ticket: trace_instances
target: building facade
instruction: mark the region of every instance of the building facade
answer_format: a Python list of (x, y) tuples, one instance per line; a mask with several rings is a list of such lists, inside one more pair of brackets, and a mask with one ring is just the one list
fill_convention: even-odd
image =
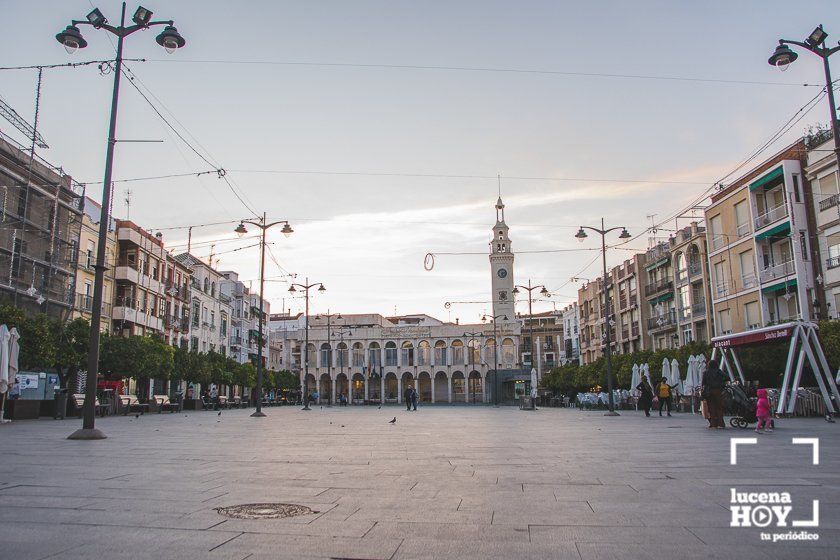
[(192, 298), (191, 291), (191, 285), (192, 269), (175, 258), (171, 253), (167, 252), (165, 264), (166, 268), (165, 281), (165, 299), (164, 328), (165, 339), (170, 345), (184, 349), (189, 349), (191, 321), (190, 316), (190, 310)]
[[(101, 205), (86, 196), (83, 200), (83, 210), (79, 241), (78, 259), (75, 286), (76, 291), (73, 318), (79, 317), (91, 320), (93, 305), (93, 290), (101, 214)], [(110, 332), (112, 324), (112, 313), (115, 290), (115, 264), (117, 260), (117, 237), (113, 220), (108, 229), (106, 249), (106, 267), (103, 280), (103, 295), (100, 326), (102, 331)]]
[(222, 274), (198, 258), (188, 253), (181, 253), (174, 258), (192, 271), (190, 282), (191, 288), (190, 292), (191, 298), (189, 316), (191, 320), (189, 349), (202, 353), (214, 352), (227, 356), (230, 352), (230, 340), (229, 335), (232, 298), (221, 291), (221, 285), (225, 279)]
[[(230, 271), (222, 271), (221, 293), (230, 299), (231, 312), (230, 321), (230, 355), (240, 363), (250, 361), (255, 364), (258, 357), (258, 352), (260, 301), (259, 294), (254, 293), (239, 280), (238, 272)], [(270, 369), (272, 348), (270, 342), (271, 337), (269, 320), (270, 310), (270, 303), (266, 300), (263, 304), (263, 365)]]
[(713, 335), (713, 320), (708, 312), (707, 303), (711, 301), (709, 285), (705, 228), (694, 222), (676, 233), (670, 240), (674, 281), (674, 297), (677, 323), (676, 327), (677, 341), (679, 346), (695, 342), (709, 342)]
[[(535, 368), (539, 380), (547, 372), (560, 364), (560, 355), (564, 346), (564, 328), (562, 311), (550, 311), (531, 315), (521, 314), (516, 318), (520, 324), (521, 340), (520, 354), (523, 368), (528, 369)], [(539, 349), (536, 356), (532, 359), (532, 349)]]
[(811, 242), (809, 225), (812, 209), (806, 202), (811, 197), (810, 186), (802, 172), (806, 154), (804, 141), (800, 140), (766, 161), (735, 182), (714, 194), (705, 214), (711, 277), (711, 291), (716, 335), (740, 332), (799, 318), (809, 320), (814, 317), (813, 309), (815, 278), (813, 267), (816, 244)]
[(76, 274), (78, 263), (78, 247), (82, 218), (84, 187), (74, 181), (59, 168), (53, 166), (36, 155), (30, 158), (30, 150), (0, 132), (0, 184), (3, 206), (0, 227), (0, 295), (11, 304), (23, 309), (29, 314), (44, 313), (49, 317), (63, 320), (71, 317), (76, 301)]
[(817, 243), (820, 258), (817, 280), (818, 289), (821, 293), (817, 299), (820, 303), (820, 318), (840, 318), (840, 173), (834, 151), (834, 141), (830, 129), (805, 140), (808, 151), (805, 173), (812, 189), (812, 201), (815, 224), (813, 241)]
[(571, 363), (581, 364), (580, 339), (580, 309), (576, 301), (562, 309), (563, 333), (563, 345), (560, 350), (560, 360), (562, 366)]

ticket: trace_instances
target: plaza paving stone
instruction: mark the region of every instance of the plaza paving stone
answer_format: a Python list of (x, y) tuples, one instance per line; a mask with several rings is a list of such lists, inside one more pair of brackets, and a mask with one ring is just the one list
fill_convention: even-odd
[[(318, 407), (307, 413), (295, 407), (269, 408), (265, 419), (249, 418), (250, 410), (133, 416), (98, 419), (97, 424), (110, 437), (99, 442), (66, 440), (79, 421), (23, 421), (0, 425), (0, 558), (16, 560), (114, 558), (255, 560), (273, 558), (409, 559), (414, 558), (544, 558), (575, 559), (673, 558), (808, 559), (837, 558), (840, 545), (840, 426), (817, 419), (781, 419), (774, 434), (759, 435), (759, 445), (739, 447), (738, 465), (729, 465), (730, 437), (754, 437), (752, 430), (708, 431), (699, 415), (647, 418), (631, 410), (616, 418), (574, 409), (542, 409), (533, 413), (515, 409), (440, 405), (409, 413), (400, 407)], [(729, 493), (732, 486), (753, 491), (791, 491), (795, 517), (807, 518), (812, 498), (821, 502), (819, 541), (772, 543), (760, 541), (758, 529), (730, 528)], [(214, 508), (261, 501), (306, 505), (316, 513), (293, 518), (248, 520), (223, 518)], [(810, 447), (791, 444), (791, 437), (820, 437), (820, 466), (810, 465)]]

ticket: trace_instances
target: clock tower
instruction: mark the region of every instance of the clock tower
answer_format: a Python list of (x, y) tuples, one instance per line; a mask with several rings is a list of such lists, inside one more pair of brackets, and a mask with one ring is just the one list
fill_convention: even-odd
[[(493, 316), (505, 315), (509, 321), (515, 321), (514, 296), (512, 292), (514, 287), (514, 277), (513, 273), (514, 255), (511, 249), (511, 242), (508, 234), (509, 230), (504, 218), (504, 205), (500, 196), (495, 206), (497, 218), (496, 224), (493, 228), (493, 238), (490, 244), (490, 253), (489, 257), (491, 266), (492, 284)], [(505, 321), (499, 317), (500, 322)]]

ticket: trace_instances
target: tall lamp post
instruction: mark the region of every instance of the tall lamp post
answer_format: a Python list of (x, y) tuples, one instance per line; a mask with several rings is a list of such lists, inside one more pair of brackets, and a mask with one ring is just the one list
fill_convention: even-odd
[(516, 285), (512, 292), (515, 296), (519, 293), (519, 289), (526, 290), (528, 294), (529, 332), (529, 349), (532, 369), (535, 363), (534, 352), (532, 304), (532, 292), (537, 289), (540, 289), (540, 294), (544, 297), (550, 297), (550, 294), (544, 285), (531, 286), (531, 280), (529, 279), (527, 286), (523, 285)]
[[(327, 342), (329, 347), (328, 350), (328, 374), (331, 380), (332, 392), (334, 393), (335, 382), (333, 380), (332, 370), (333, 368), (333, 356), (331, 334), (331, 322), (332, 316), (341, 321), (342, 317), (340, 313), (332, 314), (328, 310), (326, 314), (320, 314), (316, 315), (315, 319), (320, 319), (325, 316), (327, 320)], [(333, 399), (331, 394), (329, 404), (331, 407)]]
[[(499, 407), (498, 390), (498, 345), (499, 343), (497, 335), (497, 320), (507, 321), (508, 317), (505, 315), (498, 315), (490, 317), (493, 323), (494, 355), (494, 406)], [(486, 315), (482, 315), (482, 322), (487, 322), (488, 316)]]
[(604, 220), (602, 217), (601, 229), (582, 225), (575, 236), (582, 243), (587, 237), (585, 230), (590, 230), (600, 235), (602, 243), (603, 283), (605, 308), (604, 309), (605, 334), (606, 346), (605, 351), (607, 371), (607, 385), (609, 397), (609, 411), (604, 415), (609, 416), (619, 416), (615, 409), (611, 366), (610, 307), (608, 292), (608, 273), (606, 263), (606, 247), (605, 238), (607, 234), (613, 231), (622, 230), (618, 239), (629, 239), (631, 236), (625, 227), (622, 226), (605, 229)]
[(308, 397), (306, 393), (306, 380), (308, 379), (309, 363), (309, 300), (310, 296), (309, 293), (310, 289), (318, 286), (318, 293), (323, 293), (327, 290), (322, 283), (309, 283), (308, 276), (304, 284), (296, 283), (292, 283), (288, 291), (291, 293), (296, 293), (298, 288), (303, 289), (305, 296), (305, 335), (304, 358), (304, 376), (301, 382), (301, 391), (304, 402), (304, 406), (303, 410), (309, 411), (310, 410)]
[(767, 62), (782, 71), (786, 70), (790, 64), (798, 58), (798, 54), (787, 46), (788, 44), (800, 46), (822, 58), (826, 83), (826, 89), (830, 110), (830, 120), (834, 143), (834, 150), (839, 170), (840, 168), (840, 124), (837, 117), (837, 108), (835, 100), (829, 62), (829, 57), (840, 50), (840, 45), (829, 48), (826, 44), (827, 33), (823, 30), (823, 26), (819, 25), (803, 42), (783, 39), (779, 39), (779, 44)]
[(122, 3), (120, 26), (112, 26), (99, 9), (95, 8), (86, 16), (86, 20), (73, 20), (65, 30), (57, 34), (56, 38), (70, 54), (88, 45), (77, 26), (87, 25), (110, 32), (117, 37), (117, 44), (106, 156), (94, 283), (87, 375), (82, 428), (72, 433), (67, 439), (102, 439), (106, 437), (104, 433), (95, 427), (95, 402), (98, 371), (101, 315), (103, 299), (104, 272), (106, 268), (106, 250), (112, 191), (112, 177), (116, 130), (119, 89), (123, 58), (123, 43), (125, 38), (137, 31), (164, 24), (164, 29), (155, 39), (169, 54), (185, 45), (185, 41), (174, 26), (172, 20), (160, 21), (151, 21), (152, 12), (139, 6), (132, 17), (133, 25), (125, 26), (126, 4)]
[[(483, 336), (483, 332), (479, 331), (474, 332), (463, 332), (463, 337), (470, 337), (469, 349), (470, 355), (470, 374), (474, 371), (475, 365), (475, 347), (474, 343), (477, 337)], [(469, 377), (465, 378), (466, 384), (465, 402), (468, 402), (469, 390)], [(473, 404), (475, 401), (475, 394), (473, 391)]]
[(269, 228), (283, 223), (282, 233), (287, 237), (291, 235), (293, 231), (288, 221), (282, 219), (268, 224), (265, 212), (262, 217), (257, 221), (247, 220), (241, 220), (238, 226), (234, 230), (237, 235), (241, 237), (247, 233), (246, 223), (257, 227), (261, 229), (260, 250), (260, 297), (258, 331), (258, 351), (257, 364), (256, 411), (250, 416), (255, 417), (263, 417), (267, 416), (261, 411), (263, 376), (263, 369), (262, 358), (263, 354), (264, 322), (264, 283), (265, 261), (266, 232)]

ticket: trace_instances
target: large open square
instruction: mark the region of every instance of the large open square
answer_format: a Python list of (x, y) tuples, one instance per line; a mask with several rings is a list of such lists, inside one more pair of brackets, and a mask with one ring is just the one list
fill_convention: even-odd
[[(18, 560), (112, 558), (207, 558), (231, 560), (285, 558), (405, 559), (410, 558), (682, 558), (836, 558), (840, 535), (840, 476), (836, 426), (819, 419), (780, 420), (775, 433), (757, 435), (751, 430), (708, 430), (702, 417), (688, 414), (647, 418), (631, 410), (614, 419), (575, 409), (543, 409), (536, 411), (432, 405), (410, 413), (399, 407), (316, 408), (308, 413), (293, 407), (267, 408), (268, 418), (251, 418), (248, 410), (114, 417), (97, 421), (109, 439), (89, 442), (65, 440), (77, 421), (22, 421), (0, 426), (0, 539), (3, 557)], [(787, 533), (791, 528), (730, 528), (730, 488), (743, 492), (790, 492), (793, 510), (786, 520), (811, 519), (811, 500), (819, 499), (819, 527), (806, 530), (820, 535), (816, 542), (763, 542), (758, 532)], [(222, 516), (215, 508), (252, 503), (281, 503), (307, 506), (313, 513), (280, 519), (238, 519)], [(730, 465), (730, 437), (758, 437), (758, 444), (738, 446), (737, 465)], [(811, 445), (792, 445), (792, 437), (820, 437), (819, 465), (813, 466)]]

